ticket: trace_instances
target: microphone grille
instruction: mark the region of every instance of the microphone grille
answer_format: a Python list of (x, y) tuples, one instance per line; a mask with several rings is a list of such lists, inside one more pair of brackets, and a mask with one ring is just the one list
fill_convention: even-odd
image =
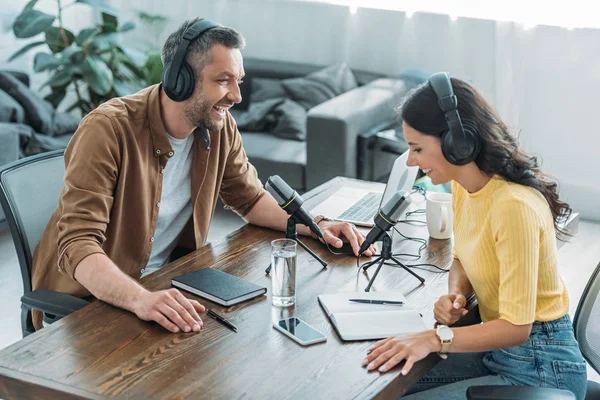
[(396, 223), (400, 219), (402, 215), (407, 209), (411, 203), (411, 198), (408, 192), (401, 190), (397, 191), (386, 204), (381, 207), (381, 211), (391, 222)]
[(284, 206), (292, 198), (294, 194), (294, 190), (288, 185), (277, 175), (269, 177), (265, 185), (265, 189), (272, 195), (280, 206)]

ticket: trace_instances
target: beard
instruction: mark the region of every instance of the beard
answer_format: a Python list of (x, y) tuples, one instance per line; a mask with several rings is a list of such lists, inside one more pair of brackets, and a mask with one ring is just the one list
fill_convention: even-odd
[(190, 104), (184, 109), (183, 114), (189, 124), (196, 127), (201, 127), (213, 131), (217, 131), (221, 130), (224, 124), (224, 120), (214, 120), (211, 116), (211, 111), (214, 105), (207, 99), (202, 96), (198, 96), (200, 97), (191, 99)]

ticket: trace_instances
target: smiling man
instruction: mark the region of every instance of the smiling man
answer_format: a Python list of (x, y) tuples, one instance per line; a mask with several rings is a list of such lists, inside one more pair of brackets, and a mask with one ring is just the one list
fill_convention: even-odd
[[(175, 289), (152, 292), (142, 287), (136, 280), (164, 266), (171, 259), (176, 248), (192, 250), (204, 245), (218, 196), (229, 207), (250, 223), (279, 230), (285, 230), (288, 216), (262, 187), (255, 169), (248, 161), (238, 129), (227, 109), (241, 101), (239, 84), (245, 73), (240, 49), (244, 48), (244, 38), (235, 30), (220, 26), (213, 27), (190, 41), (200, 23), (197, 19), (186, 22), (166, 40), (162, 53), (165, 70), (163, 76), (164, 85), (152, 86), (130, 96), (112, 99), (91, 112), (82, 120), (65, 153), (65, 184), (55, 211), (34, 254), (32, 273), (33, 289), (49, 289), (82, 297), (91, 296), (135, 313), (140, 319), (157, 322), (172, 332), (198, 332), (203, 325), (199, 314), (205, 310), (197, 301), (189, 300)], [(356, 254), (365, 237), (352, 225), (322, 220), (319, 224), (328, 243), (341, 248), (343, 238), (348, 239)], [(37, 330), (42, 326), (42, 314), (34, 311), (34, 324)], [(299, 233), (309, 235), (308, 228), (298, 226)], [(178, 53), (181, 67), (171, 71), (172, 64), (177, 65)]]

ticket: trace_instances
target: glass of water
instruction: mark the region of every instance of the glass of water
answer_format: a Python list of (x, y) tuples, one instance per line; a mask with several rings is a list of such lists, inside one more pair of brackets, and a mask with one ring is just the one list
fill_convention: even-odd
[(294, 240), (286, 239), (278, 239), (271, 242), (271, 262), (272, 268), (271, 272), (272, 290), (272, 305), (280, 307), (287, 307), (295, 304), (296, 278), (296, 272), (297, 244)]

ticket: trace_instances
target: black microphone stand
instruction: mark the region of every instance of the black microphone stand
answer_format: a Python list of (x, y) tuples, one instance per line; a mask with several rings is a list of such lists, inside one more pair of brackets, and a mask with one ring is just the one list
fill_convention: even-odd
[(407, 271), (415, 277), (420, 280), (422, 284), (426, 280), (411, 270), (393, 256), (392, 249), (392, 240), (388, 233), (384, 231), (382, 240), (383, 244), (381, 254), (378, 258), (363, 265), (363, 271), (366, 271), (368, 268), (377, 263), (379, 263), (378, 267), (374, 275), (365, 289), (365, 292), (369, 292), (369, 291), (381, 268), (387, 260), (391, 260)]
[[(301, 222), (292, 214), (288, 219), (286, 233), (286, 239), (294, 240), (296, 242), (314, 258), (319, 261), (325, 268), (328, 264), (317, 255), (301, 241), (298, 238), (296, 228), (296, 224)], [(272, 267), (270, 263), (264, 273), (269, 274)]]

